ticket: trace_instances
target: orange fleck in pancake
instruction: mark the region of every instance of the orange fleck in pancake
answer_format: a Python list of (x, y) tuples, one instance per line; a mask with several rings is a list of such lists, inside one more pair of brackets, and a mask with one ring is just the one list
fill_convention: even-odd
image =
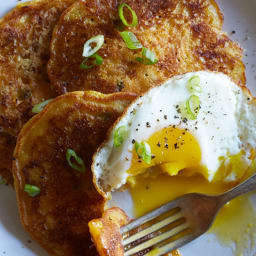
[[(20, 214), (23, 225), (32, 237), (52, 255), (67, 256), (85, 256), (95, 255), (95, 250), (91, 242), (88, 227), (88, 223), (91, 219), (100, 217), (104, 208), (105, 200), (95, 189), (90, 168), (93, 154), (105, 138), (108, 129), (135, 97), (135, 94), (123, 93), (105, 95), (95, 92), (74, 92), (58, 97), (47, 105), (43, 111), (31, 119), (23, 128), (18, 138), (14, 156), (13, 171)], [(83, 159), (86, 169), (84, 173), (77, 171), (68, 164), (66, 157), (67, 149), (72, 149)], [(38, 187), (42, 191), (36, 197), (29, 196), (24, 190), (26, 184)]]
[[(242, 50), (238, 44), (231, 41), (226, 34), (221, 32), (223, 17), (215, 1), (211, 0), (187, 0), (183, 1), (173, 0), (129, 0), (125, 2), (137, 13), (139, 23), (135, 28), (126, 27), (125, 30), (133, 32), (137, 37), (143, 46), (148, 48), (154, 52), (159, 61), (154, 65), (144, 65), (134, 60), (141, 55), (141, 50), (129, 50), (116, 27), (120, 20), (118, 14), (118, 6), (124, 1), (118, 0), (97, 0), (85, 1), (79, 0), (63, 13), (54, 31), (51, 46), (51, 57), (47, 67), (50, 80), (59, 94), (79, 90), (94, 90), (105, 93), (111, 93), (121, 91), (127, 91), (139, 94), (144, 92), (151, 87), (158, 85), (175, 75), (193, 71), (206, 70), (220, 71), (226, 73), (236, 82), (241, 85), (245, 85), (245, 69), (242, 60)], [(86, 70), (81, 69), (80, 65), (84, 59), (82, 55), (84, 43), (92, 37), (99, 35), (104, 35), (106, 41), (97, 53), (104, 58), (102, 65)]]
[(28, 119), (32, 116), (31, 109), (34, 105), (47, 99), (54, 97), (55, 93), (52, 91), (46, 70), (46, 65), (49, 58), (49, 48), (52, 31), (62, 12), (76, 0), (38, 0), (20, 4), (7, 14), (0, 20), (0, 117), (0, 175), (12, 184), (11, 165), (11, 161), (17, 136), (21, 128)]

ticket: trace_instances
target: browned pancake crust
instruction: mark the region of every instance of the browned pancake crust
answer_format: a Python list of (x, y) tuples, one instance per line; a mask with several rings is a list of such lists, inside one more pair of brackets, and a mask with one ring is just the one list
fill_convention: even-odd
[(100, 256), (124, 256), (124, 249), (122, 245), (122, 236), (120, 230), (121, 227), (130, 223), (131, 219), (119, 208), (115, 207), (107, 210), (103, 214), (101, 218), (93, 220), (89, 222), (89, 228), (92, 239)]
[[(223, 18), (215, 2), (210, 0), (186, 0), (182, 1), (174, 0), (131, 0), (125, 1), (136, 11), (139, 21), (139, 26), (125, 29), (134, 32), (142, 44), (155, 52), (159, 60), (157, 64), (149, 66), (136, 62), (135, 58), (140, 55), (140, 50), (134, 51), (127, 48), (116, 28), (119, 19), (117, 9), (122, 0), (98, 0), (84, 1), (80, 0), (64, 12), (54, 31), (51, 46), (51, 58), (48, 64), (48, 72), (50, 79), (59, 94), (77, 90), (94, 90), (106, 93), (121, 91), (135, 92), (139, 94), (151, 87), (159, 84), (174, 75), (192, 71), (208, 69), (228, 73), (238, 84), (245, 85), (244, 66), (242, 62), (242, 51), (238, 44), (231, 41), (221, 30)], [(82, 54), (84, 43), (91, 37), (102, 33), (105, 37), (105, 42), (103, 46), (97, 53), (105, 59), (102, 65), (89, 70), (81, 70), (80, 65), (83, 60)]]
[[(135, 97), (134, 93), (120, 93), (112, 95), (105, 95), (95, 92), (75, 92), (58, 97), (46, 107), (44, 111), (31, 119), (23, 128), (18, 138), (14, 156), (13, 171), (18, 202), (22, 223), (31, 236), (52, 255), (71, 256), (85, 256), (95, 255), (95, 251), (91, 244), (88, 228), (88, 221), (101, 216), (105, 200), (96, 190), (93, 184), (91, 170), (92, 155), (105, 138), (108, 129)], [(75, 150), (84, 161), (86, 166), (86, 172), (83, 174), (71, 168), (66, 161), (66, 152), (68, 148)], [(38, 196), (33, 198), (27, 195), (24, 191), (25, 184), (32, 184), (41, 188), (41, 192)]]
[[(115, 207), (107, 210), (103, 213), (102, 218), (96, 219), (89, 222), (89, 229), (94, 243), (100, 256), (124, 256), (124, 249), (122, 243), (122, 236), (120, 231), (121, 227), (126, 225), (130, 223), (131, 219), (127, 216), (125, 212), (119, 208)], [(177, 250), (172, 252), (165, 255), (166, 256), (181, 256)], [(147, 254), (145, 250), (143, 254), (139, 253), (136, 254), (136, 256)]]
[(46, 65), (49, 58), (49, 47), (53, 28), (63, 11), (76, 0), (38, 0), (21, 4), (16, 7), (0, 20), (0, 121), (0, 174), (11, 183), (12, 181), (11, 175), (8, 170), (11, 170), (11, 160), (17, 135), (23, 125), (32, 115), (31, 110), (32, 106), (49, 98), (51, 98), (56, 95), (51, 89), (50, 84), (46, 70)]

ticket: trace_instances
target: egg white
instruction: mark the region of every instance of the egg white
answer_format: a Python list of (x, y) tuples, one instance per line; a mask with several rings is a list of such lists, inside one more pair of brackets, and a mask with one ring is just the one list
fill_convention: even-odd
[[(220, 158), (238, 154), (244, 149), (248, 158), (251, 148), (256, 148), (256, 102), (246, 88), (242, 88), (231, 81), (229, 77), (221, 73), (201, 71), (173, 77), (162, 85), (151, 89), (132, 103), (121, 117), (112, 128), (107, 139), (95, 154), (92, 169), (96, 186), (104, 193), (118, 189), (127, 182), (127, 178), (130, 176), (127, 172), (131, 165), (132, 157), (132, 151), (134, 147), (133, 140), (140, 142), (147, 140), (151, 135), (160, 130), (171, 125), (175, 125), (181, 129), (188, 129), (191, 134), (195, 137), (199, 144), (201, 149), (201, 165), (207, 168), (207, 178), (211, 181), (219, 168), (221, 164)], [(187, 89), (188, 80), (194, 76), (199, 76), (202, 89), (200, 96), (200, 110), (196, 120), (188, 120), (185, 122), (180, 113), (177, 113), (177, 107), (188, 100), (192, 93)], [(119, 147), (114, 147), (113, 142), (114, 131), (121, 126), (125, 126), (128, 130), (123, 144)], [(245, 165), (251, 163), (247, 162), (245, 157)], [(236, 178), (234, 173), (232, 179)]]

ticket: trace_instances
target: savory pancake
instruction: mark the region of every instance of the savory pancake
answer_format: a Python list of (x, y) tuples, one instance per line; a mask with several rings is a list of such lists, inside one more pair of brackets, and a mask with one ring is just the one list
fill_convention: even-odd
[(39, 0), (20, 4), (16, 7), (0, 20), (0, 173), (8, 182), (12, 182), (12, 178), (10, 173), (12, 156), (17, 136), (22, 126), (32, 115), (31, 110), (32, 106), (47, 99), (55, 96), (55, 94), (51, 89), (50, 83), (46, 71), (46, 65), (49, 58), (49, 47), (53, 28), (62, 13), (68, 6), (72, 4), (75, 0)]
[(124, 256), (124, 249), (122, 245), (122, 236), (120, 232), (121, 227), (130, 223), (131, 219), (127, 216), (125, 212), (119, 208), (115, 207), (109, 209), (104, 212), (101, 218), (96, 219), (89, 221), (89, 230), (96, 248), (100, 256)]
[[(43, 111), (31, 119), (24, 127), (19, 135), (14, 155), (13, 172), (20, 214), (23, 225), (33, 238), (52, 255), (71, 256), (85, 256), (96, 255), (93, 246), (92, 248), (88, 227), (88, 223), (91, 219), (100, 217), (106, 200), (95, 190), (92, 180), (91, 168), (92, 155), (105, 138), (108, 129), (136, 96), (130, 93), (120, 93), (108, 95), (104, 95), (97, 92), (74, 92), (58, 97), (47, 105)], [(80, 172), (70, 166), (66, 158), (67, 149), (73, 149), (84, 163), (85, 171)], [(40, 188), (41, 192), (35, 197), (30, 196), (23, 190), (27, 184)]]
[[(100, 256), (124, 256), (124, 249), (122, 243), (121, 227), (126, 225), (130, 223), (131, 219), (128, 217), (124, 211), (117, 207), (108, 209), (104, 212), (101, 218), (96, 219), (89, 221), (89, 230), (96, 248)], [(165, 255), (166, 256), (181, 256), (178, 251), (179, 250), (175, 250)], [(147, 254), (146, 253), (148, 250), (144, 250), (143, 254), (137, 252), (136, 256)], [(150, 238), (150, 235), (146, 237)]]
[[(241, 85), (245, 84), (244, 64), (242, 62), (242, 50), (238, 44), (231, 41), (226, 34), (221, 32), (223, 17), (214, 0), (186, 0), (182, 1), (174, 0), (129, 0), (125, 2), (137, 13), (139, 24), (135, 27), (126, 27), (125, 30), (133, 32), (144, 47), (148, 48), (154, 52), (159, 61), (153, 65), (144, 65), (134, 59), (141, 56), (141, 50), (129, 50), (116, 27), (121, 22), (118, 13), (118, 6), (124, 1), (118, 0), (95, 0), (87, 1), (79, 0), (64, 12), (54, 30), (51, 46), (51, 56), (48, 66), (49, 78), (59, 94), (79, 90), (94, 90), (106, 93), (111, 93), (119, 91), (128, 91), (140, 94), (149, 88), (160, 84), (172, 76), (186, 72), (210, 69), (214, 71), (220, 71), (226, 73), (236, 82)], [(104, 35), (105, 39), (104, 44), (97, 53), (103, 57), (103, 64), (86, 70), (79, 68), (84, 59), (82, 55), (84, 43), (91, 38), (98, 35)]]

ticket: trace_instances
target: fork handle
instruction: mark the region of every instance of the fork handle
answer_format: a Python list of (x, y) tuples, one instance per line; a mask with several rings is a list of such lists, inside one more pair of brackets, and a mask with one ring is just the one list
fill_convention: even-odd
[(219, 195), (220, 202), (222, 205), (239, 196), (254, 190), (256, 190), (256, 174), (255, 174), (250, 178), (248, 179), (244, 182), (232, 189), (225, 193), (220, 196)]

